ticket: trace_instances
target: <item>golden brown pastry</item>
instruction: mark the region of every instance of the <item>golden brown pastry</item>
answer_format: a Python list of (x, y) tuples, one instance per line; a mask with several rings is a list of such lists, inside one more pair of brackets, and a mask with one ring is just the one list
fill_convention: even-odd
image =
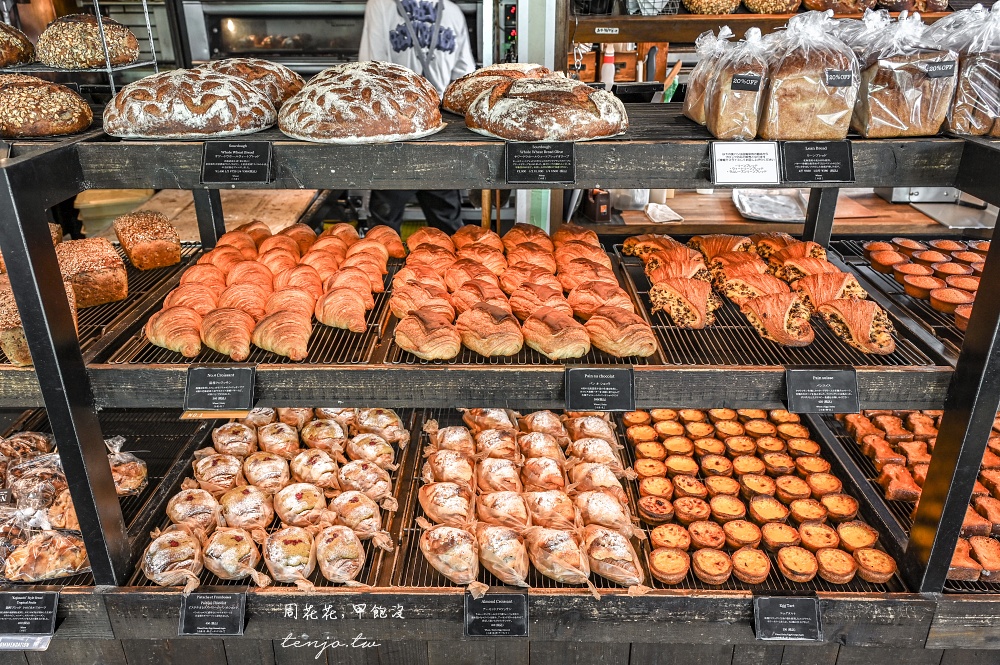
[(316, 318), (320, 323), (331, 327), (344, 329), (357, 333), (362, 333), (367, 330), (366, 311), (366, 301), (356, 290), (344, 287), (331, 290), (322, 295), (316, 302), (315, 313)]
[(868, 297), (868, 293), (862, 288), (855, 277), (848, 273), (820, 273), (802, 278), (791, 285), (794, 290), (803, 294), (805, 303), (813, 310), (831, 300), (840, 299), (864, 299)]
[(665, 250), (684, 245), (667, 235), (657, 234), (644, 234), (627, 238), (623, 243), (623, 254), (630, 256), (636, 256), (642, 258), (647, 254), (661, 249)]
[(596, 309), (606, 306), (621, 308), (634, 313), (635, 309), (629, 294), (618, 286), (603, 281), (583, 282), (569, 292), (567, 299), (569, 305), (572, 309), (572, 313), (585, 321), (591, 317)]
[[(452, 250), (447, 249), (436, 245), (422, 244), (411, 250), (406, 261), (407, 265), (424, 265), (432, 269), (443, 277), (457, 260)], [(468, 259), (463, 259), (465, 260), (472, 262)]]
[(606, 253), (601, 246), (579, 241), (568, 241), (561, 244), (555, 253), (557, 266), (557, 270), (563, 265), (575, 259), (582, 258), (588, 259), (611, 269), (612, 265), (610, 258)]
[(468, 259), (476, 262), (485, 267), (498, 276), (502, 274), (507, 268), (508, 264), (507, 260), (504, 255), (503, 251), (484, 244), (470, 244), (458, 250), (457, 255), (457, 259)]
[(819, 306), (818, 311), (826, 323), (836, 335), (853, 347), (865, 353), (890, 354), (895, 351), (895, 342), (892, 336), (893, 327), (886, 312), (879, 305), (869, 300), (845, 299), (830, 300)]
[(450, 238), (457, 249), (460, 250), (465, 247), (472, 244), (482, 244), (496, 249), (503, 252), (505, 248), (499, 235), (493, 231), (474, 224), (468, 224), (456, 231)]
[(702, 253), (709, 262), (716, 256), (725, 252), (732, 252), (736, 251), (747, 252), (751, 249), (752, 243), (749, 237), (723, 234), (713, 234), (709, 235), (697, 235), (692, 237), (687, 244), (693, 249)]
[(195, 310), (199, 315), (203, 316), (217, 307), (218, 298), (222, 290), (215, 286), (192, 283), (187, 283), (174, 289), (165, 297), (163, 305), (164, 309), (176, 306), (184, 306)]
[(561, 265), (557, 277), (564, 290), (568, 292), (585, 282), (594, 281), (603, 281), (617, 285), (618, 281), (613, 271), (602, 264), (586, 259), (575, 259)]
[(733, 303), (740, 305), (751, 299), (774, 294), (790, 292), (786, 283), (769, 274), (763, 274), (752, 270), (731, 275), (726, 274), (720, 290)]
[(252, 316), (255, 321), (260, 321), (265, 315), (265, 306), (270, 292), (252, 284), (233, 284), (220, 294), (218, 308), (223, 309), (234, 308), (243, 310)]
[(303, 360), (309, 356), (308, 345), (312, 332), (312, 320), (300, 314), (285, 311), (269, 315), (258, 322), (252, 334), (252, 342), (257, 346), (263, 349), (288, 358), (294, 361)]
[(702, 280), (677, 278), (668, 278), (653, 284), (649, 291), (650, 300), (653, 306), (652, 311), (664, 311), (679, 328), (702, 329), (714, 323), (715, 319), (714, 312), (722, 306), (721, 299), (713, 292), (711, 284)]
[[(227, 287), (236, 284), (251, 284), (259, 287), (266, 292), (269, 293), (274, 290), (274, 276), (269, 268), (262, 263), (252, 260), (247, 260), (233, 266), (226, 276)], [(248, 240), (252, 245), (252, 240)]]
[(517, 290), (510, 294), (509, 306), (514, 315), (519, 319), (523, 321), (540, 308), (545, 307), (550, 307), (571, 316), (573, 315), (573, 309), (563, 295), (563, 289), (524, 281)]
[(798, 294), (782, 293), (747, 300), (741, 306), (741, 310), (760, 335), (764, 338), (786, 346), (805, 346), (811, 344), (814, 338), (814, 332), (809, 323), (809, 312)]
[(425, 309), (418, 309), (411, 312), (396, 325), (394, 336), (396, 344), (401, 348), (424, 360), (449, 360), (455, 358), (461, 350), (461, 337), (449, 318), (436, 311)]
[[(827, 273), (837, 273), (841, 272), (835, 265), (823, 259), (811, 257), (791, 257), (773, 269), (774, 275), (788, 282), (792, 283), (806, 276)], [(773, 266), (775, 257), (771, 256)]]
[(563, 224), (555, 231), (551, 235), (551, 240), (556, 248), (565, 243), (574, 241), (587, 243), (596, 246), (600, 246), (600, 241), (596, 232), (581, 225), (570, 223)]
[(544, 230), (531, 224), (521, 223), (515, 223), (509, 231), (501, 237), (506, 250), (509, 252), (515, 247), (526, 242), (530, 242), (539, 245), (549, 252), (554, 251), (554, 245)]
[(456, 313), (453, 301), (446, 288), (432, 283), (420, 283), (413, 280), (401, 283), (394, 281), (392, 293), (388, 303), (391, 311), (397, 318), (402, 319), (412, 311), (422, 308), (439, 312), (450, 320), (454, 320)]
[(489, 281), (478, 279), (472, 279), (464, 282), (452, 295), (452, 301), (458, 313), (462, 313), (478, 303), (485, 302), (504, 310), (511, 311), (506, 295), (500, 290), (495, 281)]
[(457, 319), (456, 328), (464, 345), (473, 351), (485, 357), (516, 355), (522, 348), (524, 340), (518, 320), (509, 311), (488, 302), (480, 302), (460, 314)]
[(543, 307), (532, 314), (522, 325), (522, 334), (527, 345), (552, 360), (558, 360), (583, 357), (590, 351), (591, 337), (586, 328), (566, 313), (551, 308)]
[(453, 253), (455, 250), (455, 246), (450, 237), (443, 231), (434, 227), (426, 226), (418, 229), (407, 238), (406, 245), (412, 251), (421, 245), (425, 244), (438, 246)]
[(173, 306), (164, 309), (156, 313), (147, 321), (144, 332), (147, 339), (151, 344), (179, 353), (185, 357), (192, 358), (196, 357), (201, 351), (201, 335), (202, 317), (196, 310), (182, 306)]
[(512, 265), (499, 277), (499, 284), (502, 290), (509, 295), (518, 289), (525, 282), (546, 286), (562, 291), (562, 285), (552, 272), (538, 266), (522, 263)]
[(311, 318), (314, 312), (316, 300), (312, 294), (302, 289), (296, 288), (285, 288), (271, 294), (265, 304), (265, 314), (269, 315), (281, 311), (290, 311)]
[(545, 247), (532, 242), (524, 242), (507, 250), (507, 258), (510, 266), (528, 265), (540, 268), (551, 274), (555, 274), (559, 267), (553, 252)]
[(638, 314), (614, 307), (603, 307), (597, 309), (584, 325), (585, 330), (590, 337), (592, 344), (598, 348), (616, 357), (648, 357), (656, 352), (656, 341), (651, 327)]
[(246, 529), (235, 527), (222, 527), (210, 536), (203, 546), (204, 567), (221, 579), (228, 580), (251, 578), (258, 587), (266, 587), (271, 583), (270, 578), (255, 569), (260, 560), (259, 550), (250, 533)]

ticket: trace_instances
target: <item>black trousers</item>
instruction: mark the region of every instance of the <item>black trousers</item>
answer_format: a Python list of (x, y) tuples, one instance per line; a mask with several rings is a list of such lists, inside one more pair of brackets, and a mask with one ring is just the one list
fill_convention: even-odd
[(459, 190), (372, 190), (369, 205), (370, 218), (369, 227), (382, 223), (400, 232), (405, 205), (415, 195), (429, 225), (450, 234), (461, 228), (464, 224), (461, 218), (461, 194)]

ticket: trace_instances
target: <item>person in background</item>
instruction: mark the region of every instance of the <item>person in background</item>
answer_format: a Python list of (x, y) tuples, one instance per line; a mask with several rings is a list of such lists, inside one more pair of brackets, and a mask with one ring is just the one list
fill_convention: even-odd
[[(387, 61), (407, 67), (428, 79), (441, 96), (451, 81), (474, 71), (475, 64), (464, 14), (452, 0), (369, 0), (367, 4), (358, 61)], [(372, 190), (369, 206), (371, 225), (384, 224), (400, 231), (405, 206), (415, 194), (428, 224), (450, 234), (462, 227), (460, 190)]]

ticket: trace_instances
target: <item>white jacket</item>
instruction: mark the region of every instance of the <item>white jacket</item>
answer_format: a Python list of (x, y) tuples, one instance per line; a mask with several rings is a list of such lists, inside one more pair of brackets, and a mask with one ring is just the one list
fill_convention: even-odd
[(428, 50), (438, 9), (443, 6), (443, 13), (440, 25), (437, 45), (428, 72), (423, 71), (423, 66), (415, 51), (403, 18), (398, 12), (395, 0), (368, 0), (358, 61), (387, 61), (405, 66), (427, 78), (442, 94), (451, 81), (475, 70), (475, 62), (469, 40), (468, 29), (464, 15), (457, 5), (450, 0), (402, 0), (402, 4), (409, 15), (420, 46)]

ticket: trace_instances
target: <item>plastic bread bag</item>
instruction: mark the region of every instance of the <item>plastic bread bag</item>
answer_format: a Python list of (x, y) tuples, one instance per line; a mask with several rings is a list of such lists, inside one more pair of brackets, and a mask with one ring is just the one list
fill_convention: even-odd
[(429, 564), (451, 582), (460, 585), (466, 585), (474, 597), (479, 597), (489, 588), (477, 581), (479, 569), (478, 542), (474, 534), (464, 529), (445, 525), (433, 525), (423, 518), (417, 518), (417, 524), (424, 530), (420, 537), (419, 547)]
[(422, 430), (428, 434), (429, 442), (424, 451), (425, 456), (440, 450), (447, 450), (457, 452), (470, 457), (474, 457), (476, 453), (476, 445), (469, 429), (463, 426), (453, 426), (441, 428), (436, 420), (427, 420), (423, 426)]
[(615, 583), (628, 587), (629, 595), (642, 595), (652, 590), (648, 587), (643, 586), (644, 576), (640, 560), (627, 537), (616, 531), (599, 525), (590, 525), (585, 528), (583, 536), (583, 549), (586, 554), (591, 571)]
[(210, 493), (197, 487), (183, 489), (172, 497), (167, 503), (166, 514), (173, 524), (182, 525), (197, 535), (200, 540), (204, 539), (219, 526), (223, 525), (221, 506), (216, 498)]
[(571, 530), (576, 528), (582, 524), (572, 500), (566, 493), (560, 491), (553, 490), (537, 492), (526, 492), (521, 495), (527, 508), (531, 525), (556, 529)]
[(928, 26), (926, 30), (925, 36), (928, 41), (941, 47), (962, 52), (968, 44), (972, 35), (980, 29), (990, 12), (981, 4), (977, 3), (970, 8), (949, 13)]
[(110, 452), (108, 456), (116, 489), (118, 496), (130, 496), (138, 494), (146, 487), (148, 471), (146, 463), (134, 454), (122, 450), (126, 442), (125, 437), (117, 436), (104, 441)]
[(316, 549), (312, 529), (293, 526), (287, 526), (269, 535), (263, 546), (263, 557), (274, 581), (294, 584), (303, 591), (314, 591), (315, 585), (307, 579), (313, 574), (316, 564)]
[(747, 30), (745, 39), (725, 51), (718, 62), (715, 75), (708, 84), (705, 95), (706, 126), (715, 138), (725, 140), (752, 140), (756, 137), (762, 100), (767, 83), (767, 65), (765, 48), (759, 28), (752, 27)]
[(722, 26), (717, 36), (711, 31), (707, 31), (698, 36), (695, 41), (695, 47), (698, 58), (698, 62), (692, 70), (688, 80), (687, 89), (683, 105), (683, 114), (701, 125), (706, 125), (706, 90), (713, 78), (719, 61), (728, 48), (732, 46), (728, 40), (734, 36), (728, 26)]
[(577, 494), (574, 498), (574, 503), (584, 523), (589, 526), (594, 524), (615, 530), (627, 538), (634, 536), (642, 540), (646, 538), (645, 532), (634, 524), (628, 507), (624, 505), (615, 497), (603, 491), (589, 490)]
[(418, 491), (418, 499), (421, 507), (427, 518), (436, 524), (443, 524), (463, 528), (476, 517), (473, 508), (473, 494), (467, 486), (449, 482), (424, 484)]
[[(209, 492), (214, 496), (220, 496), (232, 488), (245, 484), (242, 472), (242, 459), (231, 455), (216, 453), (215, 448), (206, 448), (194, 452), (193, 468), (195, 485)], [(185, 480), (185, 489), (193, 484)]]
[(564, 425), (560, 417), (551, 411), (545, 410), (534, 412), (524, 416), (518, 417), (518, 423), (522, 432), (526, 433), (539, 433), (546, 434), (553, 437), (561, 446), (565, 447), (569, 441), (569, 434)]
[(327, 527), (316, 536), (316, 558), (322, 575), (329, 581), (350, 586), (365, 586), (355, 580), (365, 566), (366, 557), (363, 545), (353, 530), (345, 526), (336, 525)]
[(530, 524), (530, 517), (527, 505), (521, 493), (506, 491), (480, 494), (476, 498), (476, 513), (480, 522), (518, 529), (527, 528)]
[(564, 423), (573, 441), (583, 438), (601, 438), (615, 445), (616, 439), (614, 432), (614, 425), (604, 417), (597, 415), (575, 415), (565, 414)]
[(539, 526), (534, 526), (527, 529), (523, 534), (531, 564), (543, 575), (560, 583), (577, 585), (586, 584), (594, 597), (600, 600), (600, 595), (590, 579), (590, 568), (588, 558), (582, 549), (582, 538), (578, 531), (551, 529)]
[(832, 11), (823, 12), (809, 11), (789, 18), (787, 29), (767, 42), (770, 59), (768, 74), (769, 81), (758, 129), (759, 137), (768, 140), (843, 140), (847, 135), (859, 85), (859, 69), (857, 59), (850, 47), (831, 34)]
[(526, 579), (529, 569), (529, 557), (523, 540), (516, 530), (502, 526), (481, 523), (476, 526), (476, 536), (479, 548), (479, 561), (485, 568), (505, 584), (522, 587), (529, 587)]
[(292, 526), (305, 527), (326, 522), (332, 523), (336, 516), (327, 509), (326, 497), (323, 490), (308, 483), (294, 483), (287, 486), (274, 495), (273, 506), (275, 512), (283, 524)]
[(925, 26), (917, 13), (908, 16), (901, 14), (899, 20), (881, 32), (867, 47), (862, 57), (862, 68), (859, 91), (851, 125), (855, 131), (867, 138), (881, 138), (934, 135), (938, 133), (947, 115), (955, 89), (958, 65), (956, 52), (931, 45), (924, 38)]
[(249, 485), (245, 485), (232, 489), (220, 497), (219, 502), (222, 512), (222, 519), (228, 527), (238, 527), (252, 532), (266, 529), (273, 521), (275, 515), (272, 496), (256, 487)]
[(55, 448), (54, 438), (51, 434), (36, 432), (18, 432), (6, 438), (0, 438), (0, 453), (12, 462), (22, 459), (52, 452)]
[[(963, 31), (956, 30), (948, 45), (960, 52), (958, 79), (954, 99), (946, 125), (948, 130), (957, 134), (970, 135), (997, 135), (996, 127), (1000, 114), (1000, 3), (998, 3), (978, 22), (979, 14), (973, 10), (967, 10), (968, 14), (955, 12), (967, 16), (961, 25), (968, 26)], [(967, 35), (965, 40), (961, 39), (961, 34)]]
[(363, 460), (371, 462), (386, 470), (391, 471), (397, 469), (398, 465), (394, 463), (395, 450), (387, 441), (377, 434), (369, 433), (361, 433), (350, 439), (346, 445), (347, 457), (351, 460)]
[(512, 429), (517, 429), (517, 413), (507, 409), (493, 408), (483, 408), (463, 409), (458, 409), (463, 415), (463, 421), (474, 436), (483, 430), (503, 428)]
[(333, 458), (325, 449), (311, 448), (304, 450), (291, 460), (289, 467), (294, 481), (300, 483), (309, 483), (323, 490), (328, 498), (335, 496), (339, 493), (340, 489), (338, 477), (339, 468)]
[(455, 450), (438, 450), (429, 453), (422, 468), (422, 479), (426, 482), (453, 482), (466, 485), (471, 489), (475, 489), (475, 463), (473, 458)]
[(44, 482), (50, 482), (57, 492), (66, 489), (68, 485), (58, 453), (51, 453), (22, 459), (9, 465), (7, 473), (7, 487), (13, 487), (16, 481), (23, 479), (39, 483)]
[(544, 457), (538, 457), (525, 459), (519, 471), (524, 491), (543, 491), (552, 490), (565, 491), (567, 484), (563, 462)]
[(592, 490), (603, 491), (613, 496), (623, 503), (627, 502), (628, 498), (615, 470), (603, 464), (591, 463), (581, 463), (572, 467), (569, 472), (571, 484), (566, 490), (571, 494)]
[(220, 578), (226, 580), (236, 580), (250, 577), (257, 586), (263, 588), (271, 584), (270, 578), (256, 569), (261, 557), (258, 546), (248, 531), (238, 527), (220, 527), (205, 541), (203, 549), (203, 563), (205, 568)]
[(351, 528), (361, 540), (371, 540), (374, 545), (386, 551), (392, 551), (394, 547), (390, 534), (382, 528), (380, 509), (374, 501), (361, 492), (351, 490), (343, 492), (331, 501), (329, 505), (330, 510), (336, 514), (335, 523)]
[(393, 487), (391, 479), (387, 471), (373, 463), (361, 460), (355, 460), (344, 465), (339, 469), (338, 480), (342, 490), (354, 490), (359, 491), (378, 503), (385, 510), (392, 512), (398, 510), (398, 503), (393, 494)]
[(40, 517), (44, 514), (46, 523), (34, 523), (30, 525), (34, 528), (47, 528), (47, 509), (53, 505), (57, 497), (63, 490), (57, 490), (54, 484), (48, 481), (40, 481), (33, 477), (27, 476), (14, 481), (9, 488), (18, 510), (27, 516), (37, 511)]
[(887, 9), (874, 10), (869, 8), (865, 10), (861, 19), (838, 19), (833, 26), (833, 34), (847, 45), (852, 48), (856, 56), (860, 58), (871, 41), (889, 26), (891, 22), (891, 17)]
[(199, 576), (203, 569), (203, 559), (202, 544), (198, 537), (183, 525), (176, 524), (161, 532), (157, 530), (151, 533), (152, 541), (146, 549), (140, 563), (144, 575), (151, 581), (161, 586), (183, 586), (183, 593), (188, 594), (200, 585)]
[(80, 531), (80, 526), (78, 520), (69, 490), (67, 489), (59, 493), (52, 505), (48, 509), (48, 520), (52, 528), (57, 529), (73, 530)]
[(17, 546), (7, 557), (3, 570), (3, 578), (15, 582), (38, 582), (71, 576), (90, 571), (90, 566), (85, 546), (79, 532), (48, 530), (41, 530), (31, 534), (27, 541)]
[(0, 506), (0, 570), (2, 570), (9, 555), (20, 546), (27, 542), (30, 533), (24, 526), (16, 509), (11, 506)]
[(410, 438), (409, 432), (396, 412), (390, 409), (370, 408), (370, 409), (357, 409), (353, 426), (358, 433), (370, 433), (378, 435), (389, 443), (394, 443), (401, 449), (406, 447)]

